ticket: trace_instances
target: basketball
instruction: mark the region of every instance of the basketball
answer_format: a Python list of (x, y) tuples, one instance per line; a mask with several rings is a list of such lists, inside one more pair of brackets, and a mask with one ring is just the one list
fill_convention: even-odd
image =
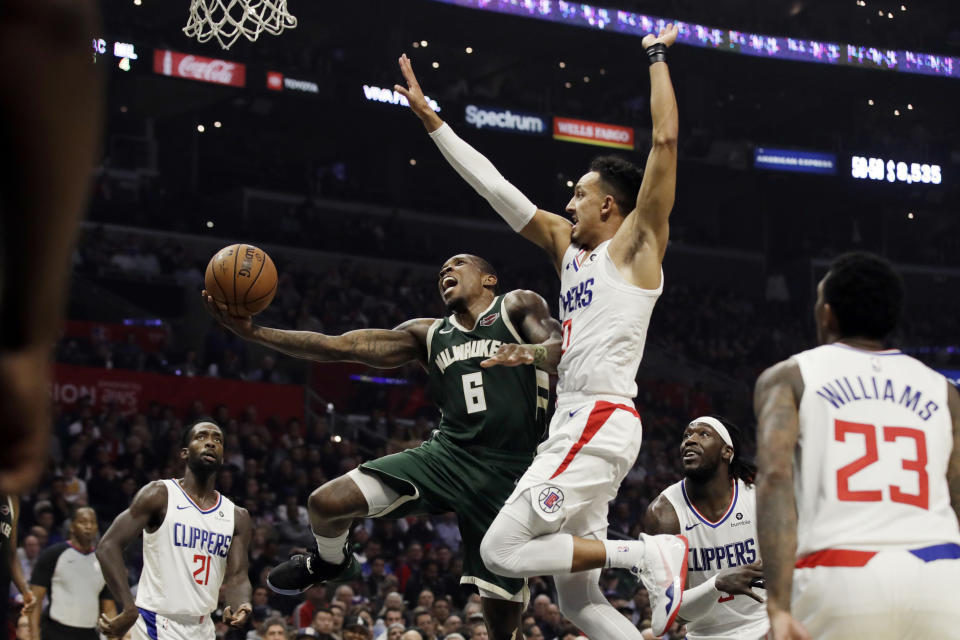
[(233, 244), (218, 251), (208, 263), (205, 275), (205, 288), (215, 301), (227, 305), (230, 314), (240, 316), (251, 316), (264, 310), (271, 302), (277, 290), (278, 276), (273, 261), (264, 251), (255, 246), (247, 244)]

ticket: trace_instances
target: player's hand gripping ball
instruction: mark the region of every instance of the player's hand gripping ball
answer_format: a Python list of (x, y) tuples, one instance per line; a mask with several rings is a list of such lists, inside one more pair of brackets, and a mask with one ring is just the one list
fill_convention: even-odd
[(263, 250), (248, 244), (234, 244), (222, 249), (215, 254), (208, 264), (205, 275), (205, 290), (218, 303), (224, 305), (230, 315), (249, 317), (264, 310), (269, 305), (276, 294), (278, 281), (277, 271), (272, 260)]

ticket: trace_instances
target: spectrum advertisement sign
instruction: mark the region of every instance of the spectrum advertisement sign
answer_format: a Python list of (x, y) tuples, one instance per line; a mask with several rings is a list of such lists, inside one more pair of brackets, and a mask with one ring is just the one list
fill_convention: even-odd
[(553, 139), (624, 149), (634, 149), (634, 130), (629, 127), (554, 116)]
[(479, 129), (487, 128), (502, 131), (539, 135), (548, 133), (548, 118), (536, 114), (517, 112), (507, 109), (488, 107), (483, 107), (471, 104), (465, 107), (465, 119), (466, 123)]
[(158, 74), (216, 84), (239, 87), (246, 87), (246, 68), (244, 64), (218, 59), (209, 58), (167, 50), (154, 50), (154, 72)]
[(837, 159), (836, 155), (829, 153), (810, 151), (778, 149), (766, 147), (757, 147), (755, 151), (754, 166), (759, 169), (833, 175), (837, 174)]

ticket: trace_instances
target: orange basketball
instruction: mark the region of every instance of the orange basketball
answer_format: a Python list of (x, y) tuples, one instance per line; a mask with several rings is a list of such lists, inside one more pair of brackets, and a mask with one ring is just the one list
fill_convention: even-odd
[(224, 248), (217, 252), (207, 265), (205, 276), (205, 287), (209, 295), (219, 302), (227, 305), (230, 314), (240, 316), (250, 316), (262, 311), (270, 304), (277, 290), (278, 276), (273, 261), (263, 250), (248, 244), (235, 244)]

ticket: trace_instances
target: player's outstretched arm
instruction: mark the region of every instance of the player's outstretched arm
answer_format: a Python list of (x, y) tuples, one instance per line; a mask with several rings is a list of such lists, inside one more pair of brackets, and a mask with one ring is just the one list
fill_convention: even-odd
[(760, 550), (763, 560), (768, 601), (767, 608), (774, 640), (788, 639), (809, 640), (810, 636), (791, 615), (791, 598), (792, 578), (797, 545), (797, 517), (793, 479), (793, 462), (799, 434), (799, 404), (804, 384), (796, 361), (786, 360), (766, 370), (759, 378), (755, 386), (754, 405), (757, 421), (757, 522)]
[(249, 513), (245, 508), (235, 507), (235, 530), (228, 554), (223, 590), (224, 601), (227, 605), (223, 612), (223, 621), (237, 628), (242, 628), (252, 610), (252, 606), (250, 602), (252, 590), (248, 572), (248, 549), (252, 534), (252, 525)]
[(105, 581), (112, 595), (121, 605), (121, 612), (113, 617), (101, 613), (98, 623), (99, 630), (109, 638), (122, 638), (136, 621), (139, 614), (127, 580), (128, 573), (123, 556), (124, 548), (136, 538), (148, 527), (157, 527), (162, 523), (165, 516), (167, 500), (167, 489), (162, 481), (154, 481), (142, 488), (135, 496), (129, 508), (118, 515), (106, 532), (96, 550), (96, 556), (102, 570)]
[(18, 62), (0, 67), (0, 102), (4, 109), (0, 125), (5, 169), (0, 174), (0, 290), (0, 431), (5, 445), (0, 454), (0, 493), (18, 495), (28, 491), (47, 467), (50, 427), (48, 386), (50, 378), (51, 346), (60, 331), (70, 271), (71, 254), (87, 200), (102, 127), (103, 80), (101, 70), (90, 61), (90, 36), (100, 32), (96, 0), (7, 0), (0, 5), (0, 58)]
[(394, 89), (406, 97), (412, 110), (423, 123), (430, 136), (445, 158), (463, 179), (475, 189), (514, 230), (546, 251), (559, 270), (563, 255), (570, 243), (571, 223), (565, 218), (540, 209), (513, 185), (505, 179), (490, 161), (458, 136), (430, 107), (417, 80), (408, 57), (404, 53), (399, 60), (400, 68), (407, 86), (395, 85)]
[(435, 319), (416, 319), (407, 321), (392, 330), (380, 329), (365, 329), (352, 331), (334, 337), (315, 332), (284, 330), (264, 327), (253, 324), (250, 317), (229, 315), (224, 305), (218, 303), (204, 290), (202, 294), (208, 311), (216, 320), (242, 338), (256, 342), (291, 356), (321, 362), (356, 362), (379, 368), (393, 368), (412, 362), (426, 362), (426, 334)]
[[(635, 285), (651, 289), (659, 286), (661, 265), (667, 246), (669, 231), (668, 219), (674, 204), (676, 185), (677, 161), (678, 109), (667, 63), (662, 60), (652, 62), (649, 67), (651, 87), (652, 147), (649, 153), (635, 207), (614, 237), (609, 248), (611, 256), (618, 265), (628, 266)], [(646, 35), (641, 45), (648, 50), (655, 45), (661, 45), (664, 50), (675, 42), (678, 34), (678, 26), (670, 24), (656, 36)]]
[(511, 322), (517, 328), (521, 338), (528, 342), (524, 344), (503, 344), (493, 356), (481, 362), (481, 367), (533, 365), (549, 373), (556, 373), (562, 351), (562, 333), (560, 323), (551, 317), (546, 301), (535, 292), (523, 290), (515, 290), (505, 295), (504, 303), (505, 308)]
[(953, 429), (953, 449), (948, 463), (947, 478), (952, 508), (960, 522), (960, 392), (948, 381), (948, 407), (951, 417)]

